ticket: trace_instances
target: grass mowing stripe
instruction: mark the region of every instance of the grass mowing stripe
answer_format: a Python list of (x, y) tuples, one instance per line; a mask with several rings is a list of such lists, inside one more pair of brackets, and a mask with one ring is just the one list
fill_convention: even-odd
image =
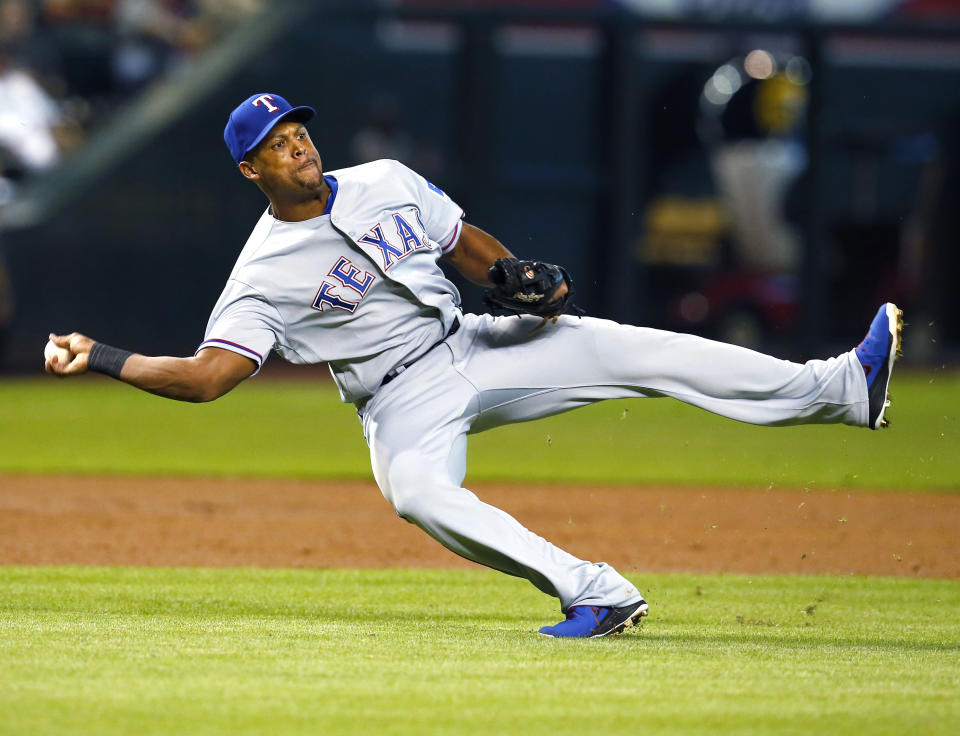
[(960, 718), (956, 689), (960, 681), (960, 581), (843, 577), (755, 577), (708, 575), (634, 575), (653, 605), (643, 630), (614, 640), (554, 641), (532, 634), (539, 625), (556, 620), (555, 605), (524, 583), (485, 571), (430, 571), (250, 570), (0, 567), (0, 733), (205, 734), (381, 733), (385, 734), (602, 733), (729, 734), (739, 733), (846, 734), (858, 729), (880, 734), (954, 733)]
[[(891, 488), (960, 490), (960, 373), (899, 374), (894, 381), (893, 429), (881, 432), (834, 426), (768, 429), (732, 422), (668, 399), (607, 402), (537, 422), (505, 427), (470, 438), (468, 481), (552, 481), (593, 483), (631, 483), (778, 485), (824, 488)], [(254, 381), (210, 405), (189, 405), (163, 400), (105, 380), (0, 380), (0, 472), (35, 472), (371, 478), (367, 450), (353, 408), (340, 404), (330, 383)]]

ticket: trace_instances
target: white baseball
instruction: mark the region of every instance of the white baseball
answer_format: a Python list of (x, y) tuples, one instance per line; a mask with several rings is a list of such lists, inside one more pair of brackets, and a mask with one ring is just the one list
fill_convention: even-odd
[(45, 360), (50, 361), (56, 356), (58, 365), (62, 367), (68, 364), (72, 358), (70, 351), (64, 348), (59, 347), (49, 339), (44, 349)]

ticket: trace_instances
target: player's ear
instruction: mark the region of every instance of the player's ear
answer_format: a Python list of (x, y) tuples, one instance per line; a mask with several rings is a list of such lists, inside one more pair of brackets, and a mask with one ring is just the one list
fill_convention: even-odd
[(257, 180), (260, 176), (253, 164), (249, 161), (245, 160), (241, 160), (238, 166), (241, 174), (249, 180)]

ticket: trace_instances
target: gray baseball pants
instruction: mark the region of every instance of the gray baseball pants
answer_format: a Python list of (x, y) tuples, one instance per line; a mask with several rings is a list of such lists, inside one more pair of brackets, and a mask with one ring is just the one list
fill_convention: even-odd
[(605, 320), (564, 316), (539, 328), (541, 319), (467, 314), (461, 329), (375, 393), (364, 408), (362, 420), (376, 482), (399, 516), (420, 527), (449, 550), (475, 562), (530, 581), (543, 592), (559, 598), (563, 611), (574, 605), (620, 606), (639, 601), (641, 593), (609, 564), (580, 560), (530, 531), (505, 512), (484, 503), (462, 485), (466, 471), (467, 435), (497, 426), (544, 417), (606, 399), (667, 396), (739, 421), (771, 426), (810, 423), (842, 423), (866, 427), (868, 419), (868, 395), (863, 371), (852, 350), (835, 358), (797, 364), (738, 347), (693, 336), (620, 324)]

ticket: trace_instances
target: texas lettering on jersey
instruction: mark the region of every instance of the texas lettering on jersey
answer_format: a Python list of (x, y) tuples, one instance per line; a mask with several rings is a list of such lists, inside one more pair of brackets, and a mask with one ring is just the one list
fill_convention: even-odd
[(426, 232), (418, 211), (414, 209), (414, 215), (419, 228), (419, 236), (410, 223), (397, 211), (390, 216), (396, 232), (396, 238), (389, 232), (390, 228), (378, 223), (365, 234), (358, 239), (359, 243), (370, 245), (375, 247), (381, 258), (384, 272), (388, 270), (415, 251), (431, 248)]
[[(418, 232), (399, 211), (392, 214), (391, 219), (396, 235), (391, 232), (389, 226), (378, 223), (358, 239), (359, 243), (375, 246), (385, 272), (417, 250), (428, 250), (432, 248), (418, 210), (412, 210), (418, 227)], [(325, 280), (319, 289), (312, 306), (323, 313), (328, 307), (353, 313), (368, 292), (376, 276), (358, 267), (345, 257), (340, 257), (328, 274), (336, 281)], [(349, 291), (343, 292), (340, 287), (346, 287)]]
[[(324, 281), (318, 291), (312, 306), (322, 312), (328, 307), (344, 310), (353, 313), (367, 293), (375, 280), (376, 276), (358, 267), (345, 257), (341, 256), (327, 274), (336, 281)], [(340, 287), (345, 287), (348, 291), (343, 294), (353, 296), (355, 300), (345, 298), (339, 293)]]

